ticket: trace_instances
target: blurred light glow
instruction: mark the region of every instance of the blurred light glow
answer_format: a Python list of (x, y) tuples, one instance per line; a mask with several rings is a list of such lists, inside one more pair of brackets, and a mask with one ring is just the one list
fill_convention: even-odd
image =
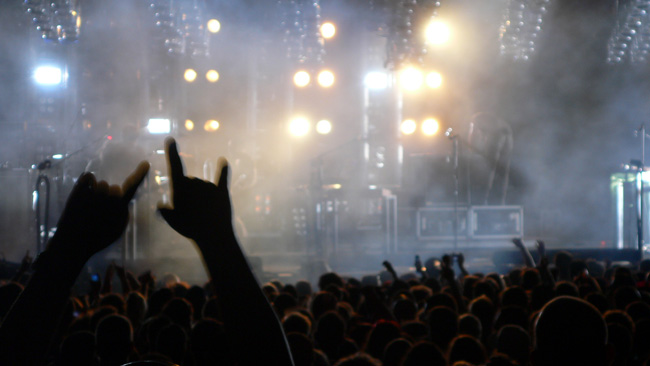
[(326, 88), (330, 87), (334, 84), (335, 78), (335, 77), (332, 71), (328, 70), (322, 70), (318, 75), (318, 81), (319, 85)]
[(318, 133), (323, 135), (328, 134), (332, 131), (332, 125), (330, 121), (324, 119), (319, 121), (316, 125), (316, 130)]
[(219, 74), (216, 70), (210, 69), (206, 74), (206, 78), (209, 82), (214, 83), (218, 81), (219, 79)]
[(204, 125), (204, 130), (209, 132), (213, 132), (219, 129), (220, 125), (220, 123), (216, 120), (212, 119), (214, 120), (208, 120)]
[(438, 20), (433, 20), (427, 27), (425, 32), (427, 43), (435, 45), (441, 45), (446, 43), (449, 41), (451, 33), (449, 28), (447, 24), (443, 22)]
[(399, 78), (401, 87), (408, 91), (415, 91), (421, 88), (424, 82), (422, 72), (414, 67), (408, 67), (400, 72)]
[(184, 73), (184, 78), (186, 81), (191, 83), (191, 82), (195, 81), (195, 80), (197, 76), (197, 72), (193, 69), (189, 68), (190, 69), (186, 69)]
[(221, 27), (220, 22), (216, 19), (210, 19), (207, 23), (207, 27), (209, 32), (213, 33), (217, 33), (219, 32)]
[(439, 124), (437, 120), (433, 118), (429, 118), (424, 120), (421, 126), (422, 132), (424, 135), (431, 136), (435, 135), (438, 132), (439, 128)]
[(417, 127), (417, 126), (416, 122), (412, 119), (405, 119), (401, 124), (400, 129), (402, 133), (406, 135), (410, 135), (414, 133), (416, 131)]
[(63, 74), (61, 68), (56, 67), (52, 66), (40, 66), (35, 69), (34, 74), (34, 78), (37, 83), (43, 85), (56, 85), (61, 83), (63, 79)]
[(303, 87), (307, 86), (310, 82), (310, 74), (303, 70), (300, 71), (296, 72), (293, 79), (294, 83), (297, 87)]
[(435, 89), (439, 88), (442, 84), (442, 75), (439, 73), (434, 71), (428, 73), (425, 80), (426, 83), (429, 88)]
[(384, 72), (380, 72), (374, 71), (376, 72), (370, 72), (365, 76), (364, 83), (368, 89), (377, 90), (382, 89), (386, 89), (388, 85), (388, 75)]
[(154, 134), (163, 134), (171, 132), (171, 123), (170, 119), (162, 118), (150, 118), (146, 127), (149, 133)]
[(194, 128), (194, 122), (192, 120), (188, 119), (186, 119), (184, 125), (186, 130), (188, 131), (192, 131)]
[(53, 156), (52, 154), (52, 159), (54, 159), (58, 160), (63, 158), (63, 154), (54, 154)]
[(305, 118), (300, 117), (293, 119), (290, 123), (289, 127), (289, 131), (293, 136), (300, 137), (304, 136), (308, 133), (310, 128), (309, 123), (309, 121)]
[(336, 33), (336, 28), (334, 24), (330, 22), (326, 22), (321, 25), (320, 30), (322, 36), (326, 39), (331, 39)]

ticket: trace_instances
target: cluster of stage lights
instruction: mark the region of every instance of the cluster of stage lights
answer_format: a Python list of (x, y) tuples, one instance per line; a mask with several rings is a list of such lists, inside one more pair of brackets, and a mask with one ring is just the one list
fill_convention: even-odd
[[(220, 127), (220, 123), (216, 120), (214, 119), (210, 119), (205, 122), (203, 126), (203, 129), (208, 132), (213, 132), (217, 131)], [(188, 131), (193, 131), (195, 127), (195, 122), (189, 119), (186, 119), (184, 125), (185, 129)]]
[[(321, 70), (317, 75), (317, 81), (320, 86), (324, 88), (329, 88), (334, 84), (335, 80), (335, 76), (333, 72), (329, 70)], [(304, 70), (300, 70), (294, 74), (293, 81), (295, 86), (302, 88), (308, 86), (311, 82), (311, 78), (310, 73)]]
[[(409, 92), (419, 90), (425, 85), (431, 89), (437, 89), (441, 87), (443, 83), (443, 77), (439, 72), (431, 71), (425, 74), (419, 69), (412, 67), (407, 67), (399, 72), (398, 75), (399, 84), (402, 89)], [(373, 90), (386, 89), (389, 85), (389, 76), (386, 72), (375, 71), (367, 74), (364, 80), (364, 83), (367, 88)]]
[[(436, 134), (440, 128), (440, 124), (436, 119), (432, 118), (426, 118), (420, 125), (420, 129), (423, 135), (428, 136), (432, 136)], [(417, 129), (417, 122), (413, 119), (406, 119), (401, 123), (400, 128), (402, 134), (407, 135), (411, 135), (415, 133)]]
[[(191, 83), (195, 81), (197, 79), (198, 75), (197, 71), (191, 68), (189, 68), (185, 70), (184, 74), (184, 78), (186, 82)], [(216, 70), (212, 69), (211, 69), (206, 72), (205, 77), (208, 82), (212, 83), (216, 83), (219, 79), (219, 74)]]
[[(292, 136), (299, 137), (304, 137), (309, 133), (311, 129), (311, 125), (310, 121), (306, 118), (302, 117), (297, 117), (290, 121), (289, 126), (289, 132)], [(332, 130), (332, 125), (330, 121), (325, 119), (322, 119), (316, 123), (316, 132), (321, 135), (325, 135), (329, 134)]]

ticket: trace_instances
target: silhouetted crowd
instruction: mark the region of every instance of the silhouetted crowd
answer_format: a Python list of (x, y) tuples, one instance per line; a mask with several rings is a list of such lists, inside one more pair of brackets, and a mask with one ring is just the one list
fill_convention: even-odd
[(573, 258), (569, 252), (560, 252), (548, 259), (543, 242), (537, 242), (537, 264), (522, 241), (514, 238), (513, 243), (520, 250), (524, 265), (507, 273), (468, 274), (462, 253), (427, 259), (423, 264), (416, 256), (415, 272), (398, 275), (389, 261), (383, 263), (386, 270), (360, 279), (344, 278), (336, 273), (323, 273), (316, 285), (303, 280), (290, 284), (274, 280), (259, 286), (240, 248), (232, 227), (232, 212), (227, 185), (229, 164), (223, 159), (215, 183), (185, 176), (174, 139), (165, 141), (172, 187), (172, 203), (158, 209), (170, 226), (195, 243), (211, 280), (208, 284), (191, 286), (171, 273), (158, 278), (148, 271), (137, 275), (116, 264), (109, 265), (102, 279), (92, 277), (82, 294), (71, 291), (88, 259), (120, 237), (128, 219), (128, 205), (149, 168), (144, 161), (120, 187), (97, 181), (91, 173), (82, 174), (71, 193), (53, 238), (33, 264), (27, 255), (18, 271), (0, 286), (0, 365), (188, 365), (294, 365), (298, 366), (357, 365), (411, 366), (432, 365), (538, 365), (650, 365), (650, 259), (634, 265), (621, 265)]

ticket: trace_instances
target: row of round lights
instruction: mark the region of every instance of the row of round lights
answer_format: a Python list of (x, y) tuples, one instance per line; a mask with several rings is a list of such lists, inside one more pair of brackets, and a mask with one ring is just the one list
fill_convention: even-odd
[[(302, 117), (297, 117), (290, 121), (289, 126), (289, 131), (292, 136), (298, 137), (302, 137), (308, 134), (311, 129), (311, 125), (310, 121), (306, 118)], [(332, 125), (330, 121), (325, 119), (322, 119), (316, 123), (316, 131), (318, 134), (325, 135), (329, 134), (332, 130)]]
[[(216, 120), (212, 119), (205, 122), (203, 127), (205, 131), (210, 132), (214, 132), (218, 130), (220, 126), (220, 123)], [(184, 125), (185, 129), (188, 131), (193, 131), (195, 127), (195, 122), (189, 119), (186, 119)]]
[(323, 38), (328, 39), (330, 39), (334, 37), (336, 33), (336, 28), (334, 24), (330, 22), (324, 22), (320, 27), (320, 32)]
[(221, 24), (220, 23), (217, 19), (209, 19), (207, 23), (207, 28), (209, 32), (215, 34), (219, 32), (221, 28)]
[[(435, 135), (438, 131), (440, 127), (439, 122), (434, 118), (427, 118), (422, 122), (420, 126), (422, 133), (426, 136), (431, 136)], [(401, 123), (400, 128), (402, 134), (407, 135), (411, 135), (416, 132), (417, 128), (417, 122), (413, 119), (406, 119)]]
[[(321, 87), (328, 88), (332, 86), (335, 81), (335, 77), (333, 72), (329, 70), (323, 70), (318, 73), (317, 78), (318, 83)], [(300, 88), (305, 87), (309, 85), (311, 81), (311, 77), (309, 73), (304, 70), (300, 70), (295, 73), (293, 79), (294, 85)]]
[[(197, 79), (198, 74), (195, 69), (189, 68), (185, 70), (184, 74), (184, 78), (188, 83), (192, 83), (193, 82)], [(205, 77), (208, 82), (212, 83), (216, 83), (219, 79), (219, 74), (216, 70), (212, 69), (206, 72)]]
[(401, 88), (407, 91), (417, 91), (424, 85), (432, 89), (437, 89), (441, 87), (443, 82), (442, 75), (438, 72), (435, 71), (427, 72), (426, 77), (422, 71), (414, 67), (407, 67), (399, 72), (399, 80)]

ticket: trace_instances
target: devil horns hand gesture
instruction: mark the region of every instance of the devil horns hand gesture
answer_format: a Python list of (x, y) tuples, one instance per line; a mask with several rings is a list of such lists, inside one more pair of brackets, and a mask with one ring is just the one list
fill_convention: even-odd
[(232, 231), (232, 212), (230, 198), (228, 190), (228, 173), (229, 167), (227, 162), (224, 158), (220, 158), (214, 184), (204, 180), (185, 176), (183, 164), (179, 155), (176, 142), (173, 138), (167, 138), (165, 142), (165, 148), (168, 164), (168, 170), (171, 181), (171, 189), (172, 207), (159, 204), (159, 212), (168, 224), (180, 234), (193, 240), (199, 245), (217, 236), (225, 230)]

